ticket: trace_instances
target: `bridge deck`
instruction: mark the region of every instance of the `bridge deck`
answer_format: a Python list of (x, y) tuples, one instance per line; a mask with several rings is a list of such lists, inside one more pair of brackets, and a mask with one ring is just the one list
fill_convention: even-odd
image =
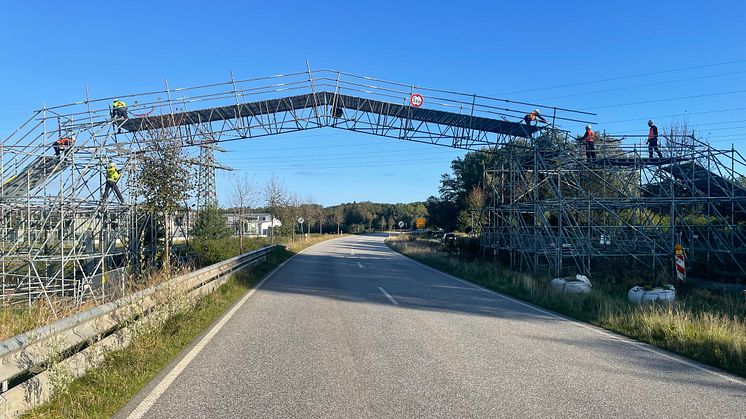
[(662, 158), (628, 157), (600, 157), (602, 158), (590, 159), (589, 162), (600, 165), (604, 165), (624, 167), (663, 166), (683, 162), (689, 160), (685, 158), (674, 157)]
[(730, 180), (723, 177), (721, 175), (711, 171), (697, 163), (688, 163), (672, 165), (662, 169), (672, 174), (677, 179), (699, 190), (705, 195), (716, 197), (720, 196), (731, 197), (746, 197), (746, 189)]
[[(365, 98), (324, 91), (320, 92), (239, 104), (163, 115), (142, 117), (129, 119), (122, 124), (122, 128), (131, 132), (144, 131), (172, 126), (179, 126), (294, 111), (296, 110), (327, 106), (359, 112), (377, 114), (391, 117), (480, 131), (527, 138), (541, 129), (520, 123), (443, 111), (409, 106)], [(331, 110), (324, 115), (332, 115)]]

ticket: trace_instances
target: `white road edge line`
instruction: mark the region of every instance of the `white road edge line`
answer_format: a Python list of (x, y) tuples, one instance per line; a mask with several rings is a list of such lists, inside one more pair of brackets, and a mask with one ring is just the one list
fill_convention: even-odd
[(398, 301), (387, 292), (384, 288), (380, 287), (377, 288), (390, 300), (390, 302), (396, 306), (400, 306), (399, 305)]
[(636, 341), (626, 337), (608, 332), (570, 318), (547, 311), (525, 302), (502, 294), (498, 292), (452, 275), (438, 270), (406, 256), (394, 250), (389, 248), (394, 253), (423, 267), (473, 287), (492, 294), (520, 305), (542, 313), (549, 316), (564, 320), (583, 328), (611, 339), (623, 342), (639, 348), (646, 351), (710, 374), (735, 383), (746, 386), (746, 382), (738, 378), (723, 374), (708, 368), (666, 353), (643, 342)]
[(262, 285), (287, 263), (300, 253), (311, 247), (311, 245), (291, 257), (278, 266), (263, 279), (252, 289), (227, 313), (220, 320), (155, 387), (138, 405), (128, 416), (129, 419), (140, 419), (149, 411), (162, 394), (163, 394), (190, 363), (204, 348), (244, 304)]
[(365, 267), (359, 262), (357, 262), (357, 264), (361, 269)]

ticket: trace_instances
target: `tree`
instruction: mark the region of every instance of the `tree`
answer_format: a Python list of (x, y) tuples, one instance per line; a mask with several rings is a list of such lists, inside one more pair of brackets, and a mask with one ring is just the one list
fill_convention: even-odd
[[(287, 189), (282, 180), (273, 175), (267, 180), (264, 190), (264, 196), (267, 210), (272, 218), (282, 219), (281, 214), (286, 206), (288, 201), (287, 194)], [(271, 228), (271, 234), (272, 240), (274, 243), (275, 235), (275, 229), (273, 225)]]
[(319, 230), (319, 234), (323, 234), (323, 225), (325, 221), (324, 207), (320, 204), (315, 204), (316, 215), (318, 216)]
[[(311, 227), (318, 213), (317, 206), (313, 201), (313, 198), (310, 194), (306, 199), (300, 206), (300, 216), (304, 218), (304, 222), (306, 225), (306, 232), (310, 233)], [(305, 234), (302, 227), (301, 229), (301, 234)]]
[(429, 217), (427, 208), (424, 202), (387, 204), (388, 203), (359, 202), (352, 202), (324, 208), (325, 218), (330, 224), (335, 224), (339, 235), (342, 231), (356, 232), (366, 229), (394, 229), (399, 221), (403, 221), (409, 225), (413, 223), (416, 216)]
[(430, 218), (431, 224), (438, 226), (450, 231), (455, 230), (457, 223), (457, 216), (459, 213), (459, 209), (456, 203), (451, 201), (432, 196), (428, 198), (426, 205)]
[(242, 254), (244, 248), (243, 243), (245, 218), (246, 214), (252, 206), (256, 204), (256, 186), (253, 180), (243, 176), (242, 177), (234, 176), (232, 180), (232, 204), (237, 210), (239, 229), (238, 228), (239, 238), (239, 249)]
[(493, 156), (491, 153), (477, 151), (468, 153), (462, 158), (458, 158), (452, 161), (451, 166), (453, 174), (443, 174), (441, 177), (441, 185), (439, 189), (441, 199), (456, 203), (463, 203), (468, 193), (475, 187), (482, 183), (485, 168), (491, 167)]
[(742, 175), (738, 175), (738, 177), (736, 180), (736, 184), (742, 188), (746, 188), (746, 176)]
[(195, 236), (203, 240), (213, 240), (222, 239), (231, 236), (231, 231), (226, 224), (226, 219), (221, 209), (216, 204), (210, 204), (199, 212), (196, 219), (194, 227), (192, 231)]
[(168, 129), (150, 131), (151, 142), (149, 148), (140, 157), (140, 168), (139, 181), (144, 199), (143, 207), (154, 215), (160, 215), (164, 233), (163, 267), (170, 269), (171, 234), (170, 227), (172, 214), (181, 207), (180, 203), (188, 199), (190, 187), (189, 182), (189, 172), (184, 163), (185, 157), (180, 143)]
[[(289, 198), (283, 212), (284, 218), (282, 219), (283, 223), (291, 228), (291, 240), (294, 241), (295, 239), (296, 224), (298, 224), (297, 220), (302, 216), (301, 199), (294, 193), (292, 193)], [(301, 230), (303, 227), (301, 224)]]
[(395, 218), (392, 214), (387, 220), (387, 229), (390, 230), (395, 230), (397, 227), (397, 223)]
[(483, 189), (478, 186), (474, 186), (465, 199), (465, 209), (460, 212), (459, 217), (459, 228), (464, 231), (468, 231), (474, 234), (480, 234), (482, 227), (487, 221), (484, 211), (485, 201), (485, 195)]
[(337, 235), (341, 234), (340, 227), (340, 225), (344, 218), (345, 207), (343, 205), (339, 205), (333, 208), (333, 219), (335, 223), (336, 221), (337, 227)]

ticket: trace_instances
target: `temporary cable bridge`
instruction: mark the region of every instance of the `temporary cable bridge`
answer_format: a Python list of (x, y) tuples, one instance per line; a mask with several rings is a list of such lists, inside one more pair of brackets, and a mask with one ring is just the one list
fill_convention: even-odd
[[(125, 290), (133, 275), (157, 252), (159, 237), (151, 215), (141, 209), (142, 189), (137, 180), (140, 156), (155, 149), (164, 141), (174, 142), (188, 150), (183, 162), (192, 166), (195, 174), (195, 201), (200, 208), (215, 202), (215, 170), (230, 170), (217, 162), (214, 155), (221, 143), (327, 127), (407, 141), (472, 150), (495, 149), (536, 135), (542, 128), (521, 122), (524, 115), (538, 108), (553, 128), (566, 121), (586, 122), (594, 114), (562, 108), (402, 83), (327, 69), (312, 70), (248, 79), (237, 79), (193, 87), (170, 87), (167, 81), (163, 89), (99, 98), (89, 98), (63, 105), (46, 107), (37, 111), (14, 132), (5, 137), (0, 148), (0, 242), (3, 248), (0, 257), (1, 295), (6, 302), (69, 297), (81, 302), (88, 298), (107, 298)], [(123, 175), (118, 184), (126, 200), (120, 203), (112, 193), (106, 203), (101, 198), (105, 184), (104, 167), (113, 161)], [(127, 117), (114, 117), (110, 109), (115, 98), (127, 103)], [(189, 227), (183, 216), (175, 219), (181, 224), (169, 229), (185, 236)], [(54, 155), (54, 142), (64, 138), (74, 139)]]
[[(108, 298), (122, 292), (158, 250), (159, 239), (153, 216), (142, 209), (142, 186), (138, 181), (140, 158), (167, 140), (187, 150), (182, 163), (190, 165), (196, 176), (194, 199), (199, 209), (215, 202), (215, 170), (229, 170), (214, 158), (222, 143), (328, 127), (398, 140), (491, 153), (482, 184), (491, 199), (480, 212), (484, 218), (481, 239), (484, 252), (516, 268), (558, 275), (601, 272), (604, 266), (642, 265), (654, 277), (672, 274), (674, 245), (684, 245), (692, 274), (746, 277), (746, 194), (739, 172), (746, 164), (738, 150), (719, 150), (687, 133), (662, 133), (661, 155), (650, 156), (646, 144), (623, 139), (618, 135), (600, 133), (593, 155), (563, 128), (563, 124), (592, 122), (594, 114), (570, 109), (396, 82), (327, 69), (307, 71), (188, 87), (170, 87), (147, 92), (92, 99), (41, 109), (5, 139), (0, 147), (0, 224), (2, 299), (7, 302), (68, 297), (77, 300)], [(106, 203), (101, 198), (105, 181), (102, 168), (114, 161), (124, 176), (119, 183), (126, 200), (121, 204), (112, 194)], [(549, 122), (540, 126), (525, 124), (522, 118), (536, 108)], [(128, 117), (112, 117), (111, 104), (115, 98), (127, 102)], [(177, 219), (170, 230), (188, 236), (189, 215)], [(55, 156), (53, 143), (62, 138), (75, 139)]]

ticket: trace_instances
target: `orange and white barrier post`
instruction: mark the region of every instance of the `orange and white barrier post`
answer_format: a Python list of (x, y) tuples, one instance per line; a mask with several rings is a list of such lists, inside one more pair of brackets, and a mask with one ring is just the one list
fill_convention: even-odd
[(685, 257), (682, 245), (676, 243), (675, 248), (675, 255), (676, 269), (677, 279), (682, 282), (686, 282), (686, 276)]

